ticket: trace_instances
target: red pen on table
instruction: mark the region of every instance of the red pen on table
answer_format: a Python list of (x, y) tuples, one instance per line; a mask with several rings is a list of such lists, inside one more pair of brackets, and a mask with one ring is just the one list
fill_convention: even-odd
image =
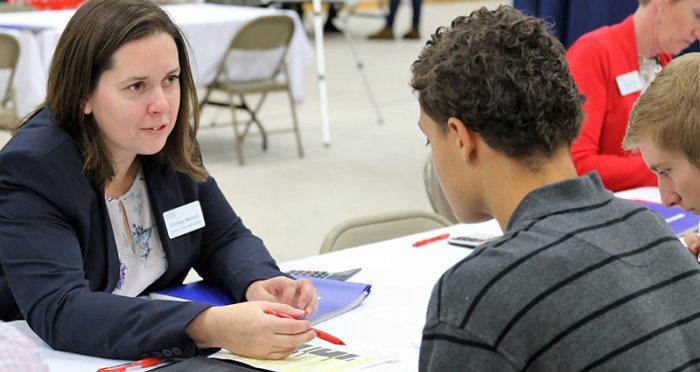
[[(314, 328), (311, 328), (317, 335), (320, 338), (331, 343), (338, 345), (347, 345), (343, 341), (336, 337), (327, 333)], [(287, 314), (271, 310), (264, 310), (264, 313), (276, 316), (282, 318), (292, 319), (296, 320), (297, 319)]]
[(159, 358), (151, 357), (152, 358), (147, 358), (136, 361), (110, 367), (101, 368), (96, 371), (99, 372), (124, 372), (128, 369), (137, 367), (144, 368), (154, 366), (159, 364), (164, 360)]
[(447, 239), (449, 238), (450, 234), (443, 234), (438, 236), (423, 240), (421, 240), (417, 242), (412, 245), (414, 247), (419, 247), (435, 242)]

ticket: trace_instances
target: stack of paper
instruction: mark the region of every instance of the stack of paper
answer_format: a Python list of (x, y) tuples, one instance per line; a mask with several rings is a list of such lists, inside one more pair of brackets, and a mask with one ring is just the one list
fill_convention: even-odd
[(396, 350), (367, 345), (359, 345), (345, 346), (333, 345), (322, 341), (314, 340), (309, 343), (298, 346), (290, 356), (282, 360), (262, 360), (238, 356), (226, 350), (222, 350), (210, 356), (212, 358), (234, 360), (258, 368), (271, 371), (328, 372), (335, 371), (350, 371), (362, 369), (375, 365), (394, 361), (398, 354)]

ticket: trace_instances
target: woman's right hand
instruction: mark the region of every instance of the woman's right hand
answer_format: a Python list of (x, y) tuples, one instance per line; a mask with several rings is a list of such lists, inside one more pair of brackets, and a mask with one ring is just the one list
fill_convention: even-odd
[(210, 307), (198, 315), (187, 327), (187, 331), (199, 348), (222, 347), (238, 355), (260, 359), (282, 359), (294, 352), (296, 346), (310, 341), (316, 337), (316, 333), (311, 329), (310, 321), (305, 320), (285, 319), (264, 313), (264, 310), (271, 310), (291, 315), (293, 317), (299, 317), (305, 315), (303, 311), (284, 304), (261, 301), (254, 301), (219, 307)]

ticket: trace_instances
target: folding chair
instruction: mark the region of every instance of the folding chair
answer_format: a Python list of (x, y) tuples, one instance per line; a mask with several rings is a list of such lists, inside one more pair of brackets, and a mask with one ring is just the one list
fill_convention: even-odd
[(434, 211), (438, 214), (446, 218), (455, 224), (459, 222), (455, 216), (450, 205), (445, 197), (438, 179), (434, 171), (432, 164), (431, 156), (428, 156), (424, 164), (423, 175), (424, 184), (429, 201)]
[[(237, 153), (240, 165), (245, 164), (242, 149), (243, 142), (253, 124), (257, 127), (262, 137), (262, 149), (267, 150), (267, 132), (258, 118), (258, 113), (268, 93), (278, 91), (287, 93), (290, 103), (293, 122), (293, 129), (280, 130), (286, 132), (291, 131), (295, 133), (299, 158), (304, 156), (297, 119), (295, 103), (290, 89), (289, 80), (285, 57), (295, 29), (294, 19), (285, 15), (261, 16), (248, 22), (235, 34), (221, 62), (215, 78), (208, 86), (200, 107), (209, 104), (228, 107), (231, 109)], [(275, 55), (270, 76), (258, 79), (242, 81), (231, 76), (229, 63), (235, 62), (235, 52), (272, 52), (279, 51)], [(247, 111), (250, 116), (243, 129), (239, 128), (239, 124), (236, 112), (237, 108)], [(225, 92), (229, 100), (223, 102), (212, 99), (211, 94), (215, 91)], [(245, 96), (250, 94), (261, 94), (260, 100), (253, 107), (246, 101)], [(234, 102), (234, 96), (238, 97), (239, 103)]]
[(12, 35), (0, 33), (0, 70), (9, 70), (9, 76), (6, 88), (0, 91), (0, 128), (3, 129), (13, 131), (15, 130), (19, 120), (16, 109), (15, 95), (13, 85), (13, 81), (20, 51), (20, 46), (17, 40)]
[(381, 214), (351, 219), (336, 226), (327, 234), (320, 248), (320, 254), (399, 237), (454, 225), (450, 221), (443, 217), (434, 213), (419, 211), (406, 211)]

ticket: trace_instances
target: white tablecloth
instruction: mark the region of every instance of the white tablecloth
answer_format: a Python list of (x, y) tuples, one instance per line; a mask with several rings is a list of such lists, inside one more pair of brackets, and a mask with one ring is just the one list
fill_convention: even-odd
[[(190, 46), (190, 57), (193, 68), (195, 82), (201, 87), (212, 81), (222, 57), (233, 35), (245, 22), (260, 16), (272, 14), (286, 14), (294, 18), (297, 25), (286, 60), (289, 70), (292, 93), (297, 101), (303, 100), (303, 79), (304, 69), (310, 64), (312, 56), (310, 43), (298, 15), (293, 11), (263, 8), (243, 7), (209, 4), (183, 4), (181, 5), (165, 5), (165, 9), (182, 30)], [(53, 52), (62, 32), (75, 10), (60, 10), (10, 13), (0, 14), (0, 31), (14, 35), (20, 41), (21, 51), (14, 82), (17, 99), (18, 112), (21, 116), (28, 113), (44, 100), (49, 67)], [(263, 75), (271, 67), (264, 62), (268, 60), (257, 55), (249, 54), (236, 56), (232, 71), (235, 76), (252, 78)], [(0, 87), (5, 85), (7, 75), (0, 75)]]
[[(356, 282), (372, 284), (371, 293), (360, 306), (342, 315), (319, 324), (318, 328), (334, 335), (349, 343), (375, 346), (398, 351), (392, 362), (371, 367), (366, 371), (397, 372), (417, 371), (418, 365), (418, 353), (428, 302), (433, 286), (443, 272), (470, 253), (471, 249), (452, 246), (443, 240), (418, 248), (411, 247), (414, 242), (449, 232), (455, 236), (472, 232), (501, 233), (495, 219), (482, 224), (460, 225), (413, 235), (288, 262), (281, 265), (282, 270), (307, 269), (337, 271), (360, 267), (361, 271), (349, 280)], [(37, 343), (52, 372), (92, 372), (101, 367), (116, 365), (124, 361), (98, 358), (53, 350), (34, 334), (23, 320), (10, 323)]]
[[(342, 315), (319, 324), (318, 328), (334, 335), (349, 343), (356, 343), (394, 349), (400, 352), (393, 362), (369, 367), (366, 371), (398, 372), (417, 371), (419, 348), (429, 300), (434, 284), (446, 270), (469, 254), (472, 250), (449, 245), (444, 239), (418, 248), (411, 247), (415, 242), (447, 233), (452, 236), (467, 235), (475, 232), (497, 234), (502, 231), (494, 219), (480, 224), (461, 224), (441, 229), (287, 262), (280, 265), (282, 270), (302, 269), (340, 271), (359, 267), (363, 269), (349, 280), (372, 285), (371, 293), (360, 306)], [(98, 368), (117, 364), (122, 361), (108, 360), (52, 350), (29, 329), (23, 320), (10, 323), (33, 339), (39, 346), (52, 372), (76, 371), (92, 372)], [(617, 193), (620, 197), (653, 201), (658, 200), (658, 188), (648, 187)]]

